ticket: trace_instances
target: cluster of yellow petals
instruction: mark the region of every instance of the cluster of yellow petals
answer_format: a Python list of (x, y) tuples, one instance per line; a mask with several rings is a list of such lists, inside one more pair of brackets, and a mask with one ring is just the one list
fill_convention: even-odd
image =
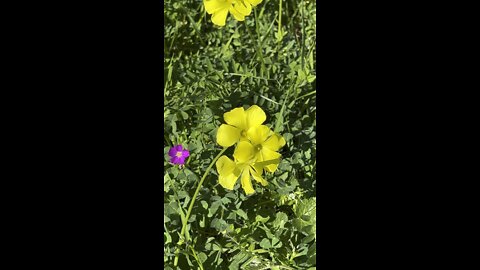
[(280, 135), (272, 131), (269, 127), (262, 125), (266, 119), (266, 114), (260, 107), (254, 105), (246, 110), (242, 107), (234, 109), (224, 114), (224, 119), (227, 124), (222, 124), (217, 131), (217, 143), (224, 147), (229, 147), (237, 144), (233, 155), (235, 160), (232, 160), (226, 156), (220, 157), (216, 163), (217, 170), (219, 175), (219, 183), (226, 189), (232, 190), (239, 177), (241, 180), (241, 184), (247, 195), (255, 192), (251, 181), (251, 177), (264, 186), (268, 184), (262, 177), (263, 171), (273, 172), (277, 169), (281, 155), (277, 151), (286, 144), (285, 139)]
[(236, 20), (240, 21), (244, 21), (245, 17), (251, 14), (252, 8), (262, 2), (262, 0), (203, 0), (205, 9), (208, 14), (212, 14), (211, 21), (216, 25), (221, 26), (225, 25), (228, 13), (231, 13)]

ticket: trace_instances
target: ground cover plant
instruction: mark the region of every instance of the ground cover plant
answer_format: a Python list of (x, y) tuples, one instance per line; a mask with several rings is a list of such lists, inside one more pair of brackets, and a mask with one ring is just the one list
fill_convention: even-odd
[(316, 162), (315, 51), (316, 1), (270, 0), (225, 1), (221, 0), (178, 0), (164, 2), (165, 25), (164, 30), (164, 135), (164, 269), (316, 269)]

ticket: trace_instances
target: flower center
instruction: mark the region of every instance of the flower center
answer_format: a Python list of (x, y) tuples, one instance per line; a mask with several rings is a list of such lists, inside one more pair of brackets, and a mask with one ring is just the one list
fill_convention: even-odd
[(241, 135), (243, 137), (247, 137), (246, 131), (244, 130), (242, 130)]
[(262, 149), (262, 145), (260, 144), (259, 144), (255, 146), (255, 150), (258, 151), (260, 151)]
[(176, 155), (178, 157), (182, 157), (182, 152), (177, 152)]

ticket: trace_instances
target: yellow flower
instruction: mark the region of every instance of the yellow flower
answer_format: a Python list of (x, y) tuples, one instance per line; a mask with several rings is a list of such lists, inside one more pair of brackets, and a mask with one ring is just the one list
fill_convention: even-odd
[(255, 192), (251, 181), (251, 177), (264, 186), (268, 184), (262, 177), (262, 167), (255, 164), (255, 150), (253, 145), (247, 141), (240, 141), (234, 152), (235, 163), (226, 156), (222, 156), (217, 160), (216, 165), (219, 176), (219, 183), (226, 189), (232, 190), (239, 177), (240, 177), (242, 187), (247, 195), (253, 194)]
[(274, 162), (269, 162), (269, 164), (264, 166), (265, 170), (269, 172), (273, 172), (277, 169), (281, 155), (277, 151), (286, 144), (285, 139), (280, 135), (271, 131), (266, 125), (261, 125), (256, 127), (251, 127), (247, 132), (247, 137), (253, 145), (255, 152), (255, 162), (259, 163), (262, 162), (272, 161), (277, 160)]
[(255, 127), (261, 126), (266, 119), (266, 115), (264, 111), (259, 107), (256, 104), (244, 111), (243, 107), (236, 108), (224, 114), (224, 119), (227, 124), (223, 124), (218, 128), (217, 133), (217, 143), (224, 147), (229, 147), (233, 145), (239, 141), (247, 140), (247, 132), (250, 128)]
[(204, 0), (205, 11), (209, 14), (213, 14), (211, 19), (214, 24), (220, 26), (224, 26), (226, 22), (226, 18), (229, 12), (231, 13), (236, 20), (240, 21), (244, 21), (245, 16), (249, 16), (252, 10), (252, 6), (255, 6), (262, 2), (262, 0)]

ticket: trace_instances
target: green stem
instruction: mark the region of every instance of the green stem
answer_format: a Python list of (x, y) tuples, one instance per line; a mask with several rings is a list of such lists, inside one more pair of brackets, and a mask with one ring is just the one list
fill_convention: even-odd
[[(208, 173), (211, 169), (219, 157), (225, 152), (227, 148), (225, 148), (212, 160), (211, 164), (208, 167), (201, 179), (193, 196), (190, 203), (187, 213), (186, 217), (185, 222), (182, 227), (181, 234), (182, 235), (184, 235), (187, 225), (189, 219), (193, 208), (193, 205), (202, 185)], [(186, 239), (187, 241), (190, 239)]]
[(278, 25), (277, 42), (278, 43), (282, 40), (283, 36), (282, 29), (282, 20), (281, 22), (282, 14), (282, 0), (280, 0), (279, 3), (279, 12)]
[[(213, 159), (211, 163), (207, 168), (199, 183), (191, 200), (190, 203), (186, 216), (182, 225), (181, 233), (180, 234), (180, 238), (177, 244), (178, 245), (182, 244), (185, 241), (189, 241), (190, 240), (187, 233), (186, 232), (187, 225), (193, 208), (194, 203), (202, 185), (206, 177), (213, 166), (218, 159), (228, 148), (223, 148), (217, 156)], [(175, 254), (175, 258), (174, 265), (177, 266), (178, 261), (178, 257), (179, 251), (177, 246), (177, 251)], [(185, 240), (184, 239), (185, 236)]]
[(190, 247), (193, 255), (197, 262), (200, 268), (200, 270), (204, 270), (201, 260), (199, 259), (193, 247)]
[(304, 56), (305, 38), (305, 23), (304, 12), (305, 4), (303, 0), (302, 0), (301, 5), (302, 26), (302, 30), (301, 53), (301, 62), (302, 70), (305, 70), (304, 63)]
[(261, 71), (260, 69), (261, 77), (265, 76), (264, 75), (263, 72), (265, 69), (265, 65), (262, 48), (260, 32), (259, 27), (259, 22), (256, 9), (254, 9), (255, 22), (255, 26), (257, 35), (257, 56), (258, 56), (261, 63)]

